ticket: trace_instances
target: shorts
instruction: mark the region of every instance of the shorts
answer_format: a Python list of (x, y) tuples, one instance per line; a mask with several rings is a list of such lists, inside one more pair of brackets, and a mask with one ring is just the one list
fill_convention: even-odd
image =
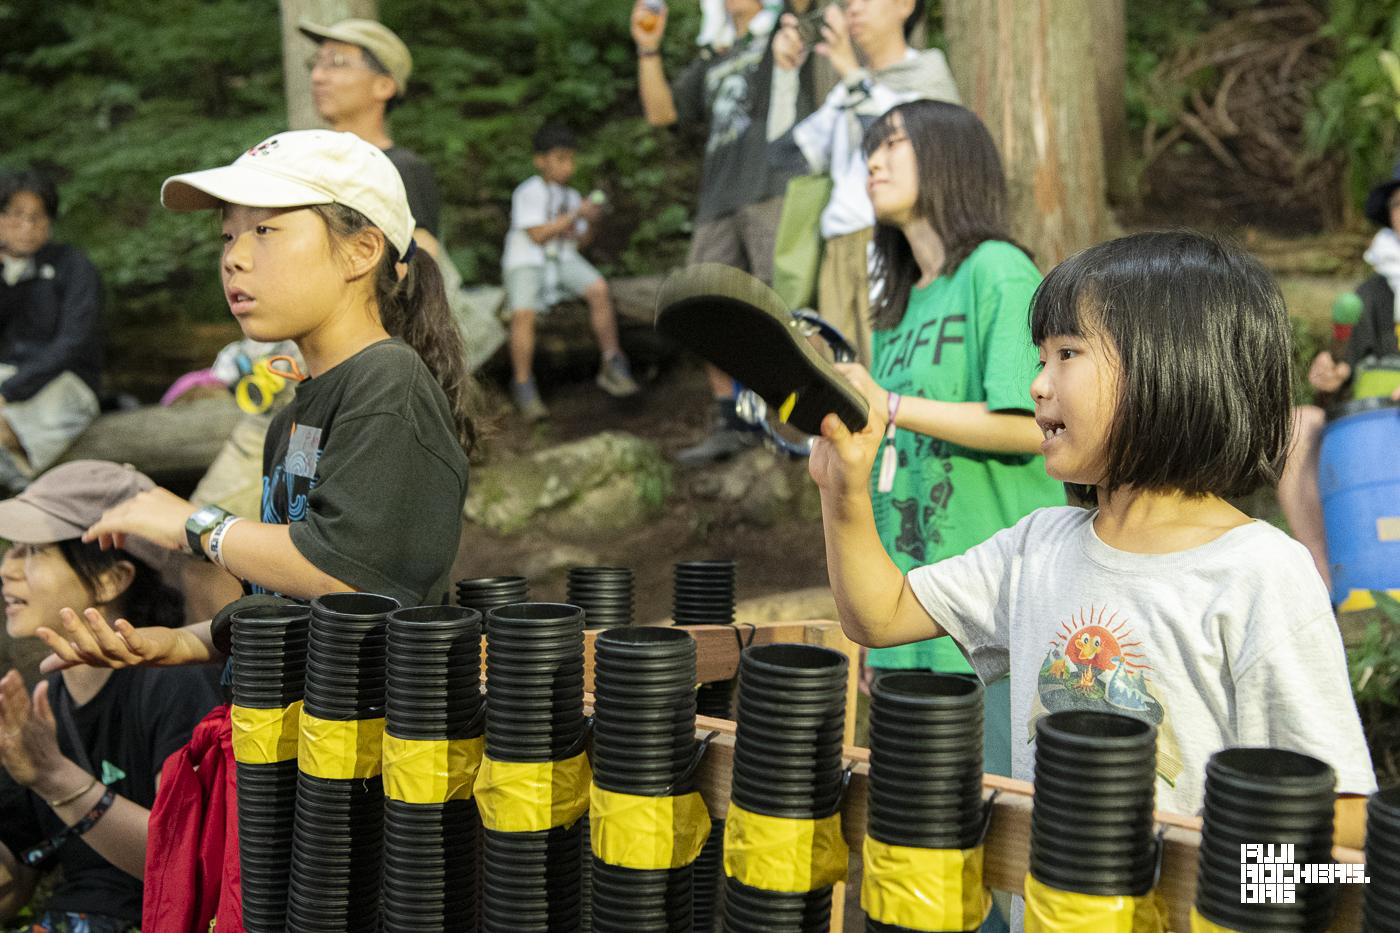
[(575, 253), (568, 253), (540, 265), (517, 266), (506, 271), (504, 276), (508, 300), (507, 311), (527, 310), (543, 313), (562, 301), (572, 297), (582, 298), (587, 288), (603, 277), (590, 263)]
[(748, 272), (766, 283), (771, 283), (776, 236), (782, 209), (783, 197), (777, 196), (742, 208), (727, 216), (699, 223), (694, 227), (687, 264), (711, 262), (737, 267)]
[[(65, 371), (53, 379), (29, 399), (22, 401), (7, 401), (0, 411), (21, 444), (33, 472), (37, 474), (55, 462), (100, 413), (98, 397), (83, 380), (70, 371)], [(12, 365), (0, 363), (0, 382), (9, 379), (18, 370)]]

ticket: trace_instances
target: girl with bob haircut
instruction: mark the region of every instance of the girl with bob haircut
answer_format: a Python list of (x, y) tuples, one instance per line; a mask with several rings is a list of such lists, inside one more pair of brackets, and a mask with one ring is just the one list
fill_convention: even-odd
[[(370, 591), (412, 606), (442, 601), (459, 542), (469, 451), (475, 439), (462, 339), (451, 317), (436, 264), (412, 239), (415, 227), (399, 173), (381, 150), (351, 134), (312, 130), (280, 133), (251, 148), (230, 166), (176, 176), (163, 183), (162, 203), (172, 211), (218, 210), (222, 217), (221, 277), (229, 307), (247, 337), (261, 341), (294, 340), (309, 369), (291, 404), (274, 418), (265, 441), (261, 521), (244, 520), (210, 507), (199, 509), (164, 489), (151, 490), (108, 510), (83, 536), (108, 548), (135, 534), (170, 550), (187, 549), (220, 565), (253, 592), (305, 600), (333, 592)], [(183, 629), (147, 628), (67, 616), (61, 633), (41, 629), (39, 634), (64, 662), (112, 665), (202, 663), (228, 653), (225, 628), (216, 642), (209, 622)]]
[[(1030, 413), (1029, 387), (1036, 371), (1027, 313), (1041, 274), (1010, 234), (1005, 180), (993, 139), (975, 113), (955, 104), (922, 100), (896, 106), (879, 118), (865, 135), (869, 195), (876, 215), (872, 360), (871, 371), (851, 364), (840, 369), (896, 427), (871, 478), (875, 520), (882, 544), (902, 572), (960, 554), (1036, 509), (1065, 503), (1064, 486), (1047, 476), (1039, 451), (1042, 437)], [(950, 638), (871, 650), (866, 658), (871, 671), (917, 668), (969, 675), (973, 670)], [(1004, 677), (986, 690), (984, 766), (991, 773), (1010, 774), (1010, 684)]]
[(863, 646), (897, 645), (947, 633), (957, 642), (984, 683), (1012, 675), (1013, 777), (1032, 778), (1034, 725), (1042, 715), (1064, 709), (1096, 709), (1136, 716), (1157, 725), (1157, 807), (1190, 815), (1202, 805), (1205, 762), (1213, 752), (1229, 746), (1274, 746), (1311, 754), (1337, 771), (1337, 841), (1358, 846), (1364, 833), (1364, 797), (1376, 787), (1329, 598), (1306, 549), (1266, 522), (1251, 519), (1225, 500), (1277, 481), (1288, 447), (1290, 364), (1288, 317), (1277, 286), (1263, 267), (1239, 249), (1191, 232), (1136, 234), (1084, 250), (1051, 271), (1035, 295), (1030, 326), (1043, 368), (1030, 387), (1048, 473), (1092, 496), (1095, 508), (1042, 508), (964, 554), (902, 573), (879, 546), (867, 483), (886, 425), (876, 408), (866, 429), (853, 434), (830, 414), (808, 466), (821, 491), (830, 579), (846, 634)]

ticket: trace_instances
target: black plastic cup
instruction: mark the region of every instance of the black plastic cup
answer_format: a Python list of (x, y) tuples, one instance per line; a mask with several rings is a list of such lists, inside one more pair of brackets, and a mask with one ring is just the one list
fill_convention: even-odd
[(1367, 803), (1368, 818), (1365, 848), (1367, 872), (1371, 880), (1364, 897), (1364, 908), (1374, 930), (1400, 930), (1400, 883), (1400, 786), (1374, 794)]
[(723, 912), (725, 933), (825, 933), (830, 927), (832, 887), (825, 887), (806, 893), (769, 892), (747, 886), (730, 877), (725, 879), (725, 890)]
[(581, 822), (569, 827), (534, 833), (502, 833), (484, 830), (482, 926), (485, 933), (547, 933), (554, 930), (573, 930), (579, 928), (581, 908)]
[[(484, 614), (495, 607), (517, 603), (523, 603), (529, 600), (528, 583), (524, 577), (514, 576), (489, 577), (464, 579), (457, 582), (455, 587), (458, 604), (464, 607), (476, 609)], [(489, 619), (485, 624), (489, 626)]]
[(631, 625), (633, 620), (633, 572), (630, 568), (581, 566), (571, 568), (568, 575), (567, 601), (584, 609), (586, 627), (593, 628)]

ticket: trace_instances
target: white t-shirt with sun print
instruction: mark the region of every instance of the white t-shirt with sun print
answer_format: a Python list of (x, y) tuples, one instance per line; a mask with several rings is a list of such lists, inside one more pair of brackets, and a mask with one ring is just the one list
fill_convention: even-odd
[(1213, 752), (1230, 746), (1272, 746), (1306, 753), (1329, 763), (1337, 773), (1337, 793), (1370, 794), (1377, 786), (1351, 690), (1341, 638), (1324, 587), (1305, 548), (1265, 522), (1253, 521), (1199, 547), (1168, 554), (1133, 554), (1106, 545), (1093, 531), (1094, 510), (1060, 507), (1040, 509), (965, 554), (910, 571), (909, 583), (923, 607), (956, 640), (985, 683), (1011, 672), (1012, 776), (1033, 779), (1035, 720), (1051, 711), (1088, 709), (1134, 715), (1159, 726), (1157, 808), (1192, 815), (1202, 806), (1205, 763)]

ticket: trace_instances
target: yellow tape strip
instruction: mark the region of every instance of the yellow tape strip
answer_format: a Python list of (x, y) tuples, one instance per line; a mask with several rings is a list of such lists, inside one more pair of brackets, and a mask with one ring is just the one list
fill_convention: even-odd
[(1088, 895), (1055, 889), (1027, 874), (1025, 880), (1025, 933), (1164, 933), (1169, 929), (1166, 904), (1155, 890), (1141, 897)]
[(1190, 933), (1237, 933), (1233, 928), (1225, 927), (1217, 924), (1201, 915), (1193, 905), (1190, 914)]
[(612, 792), (593, 784), (590, 791), (590, 839), (593, 853), (607, 864), (638, 870), (655, 870), (679, 868), (694, 863), (710, 834), (711, 821), (703, 800), (698, 792), (669, 797), (648, 797)]
[(299, 771), (324, 779), (347, 780), (375, 777), (381, 773), (384, 718), (350, 721), (346, 722), (325, 720), (303, 712), (300, 721), (300, 739), (298, 751)]
[(725, 827), (724, 848), (724, 873), (746, 885), (764, 890), (795, 893), (812, 891), (845, 880), (847, 873), (849, 851), (842, 836), (839, 813), (819, 820), (782, 818), (752, 813), (731, 802)]
[(798, 393), (791, 393), (784, 401), (779, 408), (779, 415), (781, 423), (786, 423), (792, 412), (798, 400)]
[(592, 780), (591, 768), (585, 753), (561, 761), (537, 763), (504, 762), (485, 757), (475, 782), (474, 789), (484, 828), (504, 832), (535, 832), (572, 824), (588, 810), (590, 785)]
[(861, 906), (868, 916), (879, 922), (918, 931), (968, 931), (977, 929), (987, 917), (993, 900), (983, 883), (983, 850), (981, 846), (966, 850), (941, 850), (909, 847), (887, 844), (867, 834), (864, 844), (863, 858), (864, 872), (861, 895)]
[(302, 701), (297, 701), (287, 707), (278, 709), (261, 709), (232, 705), (230, 714), (234, 757), (237, 762), (249, 764), (270, 764), (294, 760), (298, 757), (299, 721), (302, 714)]
[(473, 785), (480, 767), (484, 751), (484, 737), (450, 740), (412, 740), (399, 738), (385, 732), (382, 745), (382, 763), (385, 797), (411, 804), (429, 804), (471, 799)]

